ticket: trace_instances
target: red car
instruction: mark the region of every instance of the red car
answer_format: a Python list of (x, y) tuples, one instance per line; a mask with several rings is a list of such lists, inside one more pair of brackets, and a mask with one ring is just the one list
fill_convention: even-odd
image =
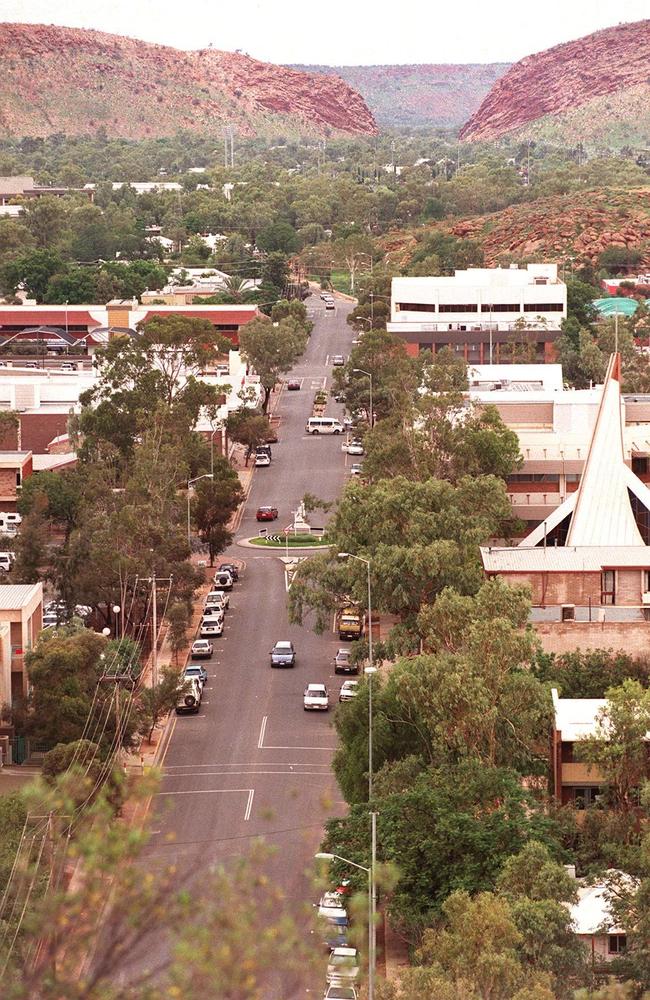
[(271, 506), (260, 506), (257, 511), (256, 516), (257, 521), (272, 521), (278, 518), (278, 509)]
[(287, 381), (287, 389), (292, 391), (296, 391), (300, 390), (301, 386), (301, 381), (297, 379), (291, 379)]

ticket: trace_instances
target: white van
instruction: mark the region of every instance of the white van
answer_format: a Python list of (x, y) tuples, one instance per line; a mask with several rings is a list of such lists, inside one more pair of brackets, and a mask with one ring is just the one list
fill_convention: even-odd
[(310, 417), (306, 426), (307, 433), (314, 434), (339, 434), (344, 432), (344, 427), (339, 419), (331, 417)]

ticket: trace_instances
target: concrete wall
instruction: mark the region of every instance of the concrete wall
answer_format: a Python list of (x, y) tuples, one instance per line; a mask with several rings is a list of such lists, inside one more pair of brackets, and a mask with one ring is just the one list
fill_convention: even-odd
[(620, 650), (632, 656), (647, 655), (650, 642), (650, 622), (632, 622), (568, 622), (534, 623), (534, 628), (541, 641), (543, 648), (546, 652), (563, 653), (578, 650), (585, 651), (597, 649), (605, 649)]

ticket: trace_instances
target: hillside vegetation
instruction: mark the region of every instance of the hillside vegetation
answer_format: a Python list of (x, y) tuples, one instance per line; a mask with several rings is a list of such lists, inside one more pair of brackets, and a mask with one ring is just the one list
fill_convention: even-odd
[(287, 134), (375, 133), (375, 122), (362, 98), (338, 78), (301, 73), (258, 61), (244, 55), (209, 49), (188, 52), (100, 32), (41, 25), (0, 24), (0, 125), (4, 133), (16, 136), (81, 135), (93, 133), (102, 128), (110, 135), (134, 138), (169, 136), (181, 130), (220, 133), (226, 123), (233, 126), (239, 135), (280, 132)]

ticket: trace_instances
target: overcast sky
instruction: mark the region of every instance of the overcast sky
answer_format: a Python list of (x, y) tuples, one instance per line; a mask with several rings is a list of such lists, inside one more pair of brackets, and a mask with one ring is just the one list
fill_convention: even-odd
[(239, 49), (259, 59), (281, 63), (321, 63), (335, 65), (402, 63), (432, 63), (511, 62), (551, 46), (621, 22), (639, 20), (650, 15), (649, 0), (547, 0), (538, 4), (516, 0), (325, 0), (303, 4), (297, 0), (191, 0), (186, 4), (173, 0), (43, 0), (0, 0), (0, 20), (63, 25), (96, 29), (183, 48), (213, 47), (232, 51)]

